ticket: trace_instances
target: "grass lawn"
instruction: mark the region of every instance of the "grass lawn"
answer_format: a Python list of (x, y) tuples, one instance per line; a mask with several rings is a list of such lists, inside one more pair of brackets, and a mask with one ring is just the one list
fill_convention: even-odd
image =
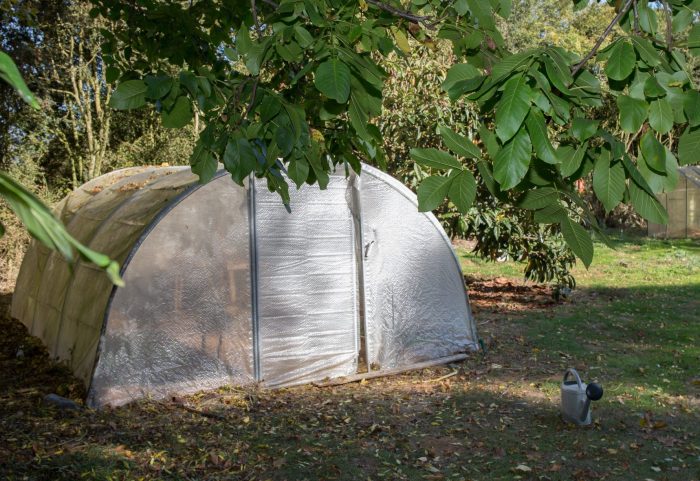
[[(0, 479), (126, 479), (357, 480), (400, 479), (417, 480), (570, 479), (700, 480), (700, 242), (617, 241), (617, 251), (596, 244), (596, 257), (590, 270), (577, 268), (578, 289), (566, 300), (555, 304), (547, 287), (521, 282), (521, 267), (510, 263), (485, 263), (460, 250), (479, 333), (488, 349), (463, 363), (330, 388), (302, 387), (272, 391), (228, 388), (167, 402), (143, 401), (125, 407), (100, 411), (62, 412), (42, 404), (42, 396), (51, 391), (80, 400), (82, 388), (64, 369), (49, 362), (41, 348), (18, 323), (0, 314)], [(559, 382), (565, 367), (576, 367), (585, 380), (597, 379), (605, 389), (604, 399), (594, 404), (594, 425), (584, 428), (565, 425), (558, 416)], [(19, 359), (15, 354), (21, 344), (25, 355)], [(183, 404), (208, 416), (183, 409)]]

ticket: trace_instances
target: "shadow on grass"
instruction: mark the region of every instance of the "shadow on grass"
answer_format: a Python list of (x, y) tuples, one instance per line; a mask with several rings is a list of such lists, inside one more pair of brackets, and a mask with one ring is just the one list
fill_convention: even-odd
[(326, 479), (513, 479), (514, 474), (529, 479), (646, 479), (655, 469), (683, 480), (698, 476), (693, 440), (697, 432), (698, 414), (678, 412), (651, 415), (637, 412), (634, 408), (603, 400), (594, 407), (595, 426), (582, 428), (565, 425), (559, 418), (556, 398), (526, 385), (492, 383), (488, 378), (476, 379), (469, 371), (436, 384), (426, 382), (450, 371), (442, 368), (331, 389), (299, 388), (267, 392), (247, 392), (255, 398), (246, 409), (218, 406), (215, 411), (225, 419), (213, 420), (171, 406), (146, 401), (116, 409), (65, 416), (53, 410), (27, 410), (10, 435), (23, 442), (33, 439), (34, 448), (15, 447), (13, 442), (0, 467), (0, 473), (8, 479), (108, 479), (236, 479), (307, 480)]
[[(697, 311), (677, 316), (677, 311), (695, 300), (678, 294), (678, 289), (603, 289), (582, 291), (569, 301), (557, 305), (536, 303), (547, 292), (508, 282), (481, 288), (475, 280), (471, 287), (477, 319), (485, 318), (480, 335), (492, 335), (491, 350), (457, 366), (436, 368), (383, 379), (325, 389), (303, 387), (273, 391), (223, 389), (185, 398), (190, 406), (220, 416), (218, 420), (194, 414), (174, 404), (145, 401), (115, 409), (99, 411), (62, 412), (42, 404), (43, 395), (52, 392), (79, 399), (83, 394), (78, 382), (66, 370), (50, 362), (41, 348), (18, 323), (1, 316), (0, 377), (0, 479), (270, 479), (274, 480), (359, 479), (532, 479), (692, 479), (699, 476), (697, 440), (700, 432), (696, 395), (689, 395), (682, 382), (697, 364)], [(594, 406), (595, 425), (585, 429), (565, 425), (558, 416), (558, 381), (564, 367), (577, 366), (586, 378), (597, 377), (607, 389), (606, 397)], [(659, 327), (659, 313), (665, 312), (656, 297), (667, 299), (669, 316), (664, 328)], [(632, 361), (637, 354), (646, 364), (657, 363), (664, 372), (648, 366), (643, 374)], [(635, 389), (647, 390), (656, 383), (662, 386), (643, 399), (633, 397)], [(496, 314), (483, 315), (494, 301), (490, 294), (503, 299)], [(640, 341), (632, 333), (643, 328), (650, 334)], [(22, 358), (16, 355), (19, 346), (25, 346)], [(695, 293), (700, 286), (683, 286)], [(669, 399), (668, 393), (687, 397)]]

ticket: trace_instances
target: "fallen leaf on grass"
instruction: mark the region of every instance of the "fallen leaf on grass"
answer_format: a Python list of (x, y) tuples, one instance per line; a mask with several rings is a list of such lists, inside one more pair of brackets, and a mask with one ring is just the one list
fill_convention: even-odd
[(523, 464), (518, 464), (514, 469), (514, 471), (525, 472), (531, 472), (532, 470), (533, 469), (528, 466)]

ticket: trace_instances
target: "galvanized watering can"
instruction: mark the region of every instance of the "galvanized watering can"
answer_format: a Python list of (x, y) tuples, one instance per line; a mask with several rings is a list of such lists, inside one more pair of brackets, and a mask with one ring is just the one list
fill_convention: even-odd
[[(592, 422), (590, 405), (591, 401), (596, 401), (602, 398), (603, 394), (603, 390), (601, 386), (595, 383), (586, 384), (582, 382), (576, 370), (571, 368), (565, 372), (561, 387), (561, 409), (563, 420), (579, 425), (588, 425)], [(575, 379), (567, 380), (571, 375)]]

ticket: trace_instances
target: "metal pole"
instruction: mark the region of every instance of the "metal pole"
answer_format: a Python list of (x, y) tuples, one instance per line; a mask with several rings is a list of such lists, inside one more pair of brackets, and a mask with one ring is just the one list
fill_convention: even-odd
[(362, 210), (361, 193), (361, 179), (359, 174), (352, 172), (352, 198), (354, 206), (356, 226), (357, 225), (356, 252), (358, 271), (358, 282), (360, 318), (360, 339), (365, 338), (360, 350), (364, 353), (364, 359), (367, 372), (370, 372), (369, 346), (367, 324), (367, 314), (365, 288), (365, 271), (364, 266), (365, 258), (363, 245), (364, 243)]
[(249, 189), (248, 188), (249, 206), (249, 236), (250, 240), (249, 244), (250, 254), (251, 303), (252, 325), (253, 351), (253, 359), (254, 377), (258, 382), (262, 380), (260, 352), (260, 340), (258, 310), (258, 263), (257, 248), (256, 215), (255, 184), (255, 177), (251, 174), (248, 179)]

